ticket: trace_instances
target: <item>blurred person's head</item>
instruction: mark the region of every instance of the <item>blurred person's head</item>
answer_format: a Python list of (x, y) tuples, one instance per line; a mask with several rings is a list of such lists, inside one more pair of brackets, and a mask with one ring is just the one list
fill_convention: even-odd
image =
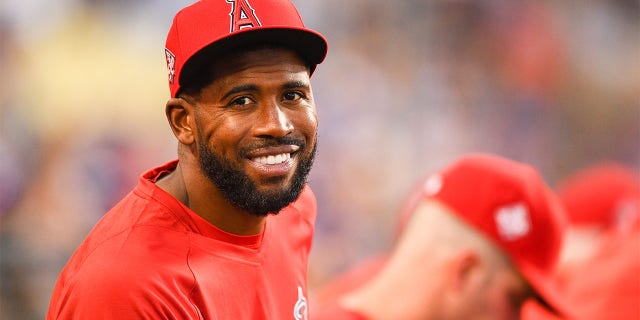
[(370, 319), (519, 319), (521, 306), (526, 299), (535, 298), (554, 311), (562, 309), (551, 280), (560, 249), (565, 225), (564, 213), (556, 197), (531, 166), (492, 155), (476, 154), (463, 157), (425, 181), (415, 207), (386, 265), (375, 278), (342, 298), (339, 304)]
[(564, 247), (562, 251), (561, 264), (578, 265), (592, 256), (599, 248), (603, 239), (609, 236), (622, 235), (640, 226), (640, 174), (630, 167), (614, 162), (601, 162), (579, 170), (565, 177), (557, 186), (557, 192), (566, 210), (570, 223)]
[[(615, 319), (640, 319), (640, 310), (638, 303), (640, 292), (640, 177), (634, 169), (615, 162), (600, 162), (576, 171), (562, 180), (557, 187), (560, 199), (566, 209), (569, 223), (556, 275), (557, 282), (562, 288), (563, 295), (569, 300), (575, 319), (586, 320)], [(557, 320), (555, 316), (544, 311), (539, 304), (530, 303), (523, 314), (523, 320)]]

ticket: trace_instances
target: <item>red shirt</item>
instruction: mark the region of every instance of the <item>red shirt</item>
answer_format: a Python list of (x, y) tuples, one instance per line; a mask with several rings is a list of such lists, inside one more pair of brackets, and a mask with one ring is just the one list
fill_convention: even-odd
[(317, 310), (314, 308), (310, 314), (310, 319), (327, 320), (367, 320), (366, 317), (356, 312), (344, 309), (336, 303), (335, 304), (323, 306), (323, 308)]
[(94, 228), (73, 255), (63, 270), (54, 289), (47, 319), (291, 319), (306, 319), (307, 307), (307, 278), (308, 260), (316, 214), (316, 199), (307, 185), (298, 199), (276, 215), (268, 215), (263, 234), (248, 236), (239, 236), (227, 233), (213, 226), (153, 183), (161, 173), (174, 170), (177, 160), (143, 174), (134, 190), (104, 216)]

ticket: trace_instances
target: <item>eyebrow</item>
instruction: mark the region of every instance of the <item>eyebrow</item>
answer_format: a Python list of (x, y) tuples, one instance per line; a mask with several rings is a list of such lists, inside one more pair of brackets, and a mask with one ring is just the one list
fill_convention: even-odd
[(295, 81), (290, 81), (284, 84), (283, 87), (283, 88), (288, 89), (298, 88), (309, 89), (310, 87), (310, 86), (307, 82), (299, 81), (293, 80)]
[[(222, 99), (225, 99), (234, 94), (246, 91), (257, 91), (259, 86), (252, 84), (245, 84), (247, 85), (242, 85), (234, 87), (227, 92), (223, 95)], [(285, 83), (282, 87), (285, 89), (301, 88), (309, 90), (310, 86), (307, 82), (293, 80), (295, 81), (290, 81)]]
[(255, 85), (251, 84), (246, 84), (248, 85), (242, 85), (234, 87), (225, 94), (224, 95), (222, 98), (223, 100), (232, 95), (240, 92), (247, 91), (255, 91), (259, 88)]

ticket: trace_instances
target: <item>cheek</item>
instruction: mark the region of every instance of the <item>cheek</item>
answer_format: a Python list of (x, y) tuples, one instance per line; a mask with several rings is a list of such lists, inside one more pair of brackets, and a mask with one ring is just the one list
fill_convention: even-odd
[(294, 124), (298, 129), (300, 131), (306, 136), (314, 137), (316, 133), (318, 124), (318, 118), (316, 112), (314, 108), (309, 108), (303, 112), (300, 112), (297, 116)]
[(231, 118), (230, 118), (223, 121), (210, 126), (211, 132), (211, 140), (222, 142), (232, 145), (237, 143), (237, 141), (241, 139), (250, 131), (248, 124), (252, 123), (249, 121), (235, 121)]
[(196, 121), (198, 130), (198, 137), (199, 143), (208, 145), (213, 152), (222, 153), (228, 148), (238, 144), (239, 137), (241, 137), (246, 130), (247, 121), (240, 121), (235, 117), (227, 115), (213, 114), (201, 114), (196, 117)]
[(512, 300), (506, 288), (500, 287), (499, 285), (494, 287), (486, 294), (486, 310), (490, 316), (491, 319), (504, 320), (519, 319), (519, 310), (520, 306), (515, 304)]

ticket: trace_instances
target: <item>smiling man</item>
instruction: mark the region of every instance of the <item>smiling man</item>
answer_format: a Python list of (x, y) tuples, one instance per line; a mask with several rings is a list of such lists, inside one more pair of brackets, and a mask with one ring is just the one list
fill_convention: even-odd
[(315, 197), (305, 182), (315, 157), (317, 118), (310, 77), (316, 67), (326, 56), (327, 44), (323, 36), (305, 27), (295, 7), (287, 0), (203, 0), (181, 10), (175, 17), (167, 38), (165, 52), (171, 96), (165, 109), (169, 124), (178, 142), (178, 159), (144, 173), (134, 190), (104, 216), (76, 251), (62, 272), (54, 290), (47, 319), (307, 319), (307, 267), (316, 213)]

